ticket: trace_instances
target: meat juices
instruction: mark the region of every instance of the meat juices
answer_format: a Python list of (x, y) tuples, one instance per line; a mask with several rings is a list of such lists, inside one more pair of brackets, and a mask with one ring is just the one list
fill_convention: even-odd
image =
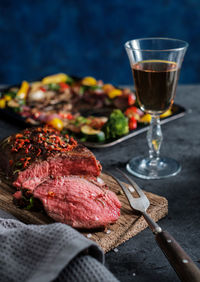
[(68, 224), (76, 228), (94, 228), (103, 227), (110, 223), (114, 223), (119, 218), (121, 205), (117, 197), (113, 192), (109, 191), (107, 185), (98, 183), (97, 178), (101, 171), (101, 166), (91, 151), (79, 144), (72, 138), (67, 135), (63, 136), (55, 130), (50, 128), (34, 128), (32, 129), (27, 129), (4, 140), (0, 145), (0, 152), (2, 159), (0, 166), (6, 175), (13, 181), (13, 185), (19, 190), (27, 189), (33, 196), (41, 201), (48, 215), (55, 220)]

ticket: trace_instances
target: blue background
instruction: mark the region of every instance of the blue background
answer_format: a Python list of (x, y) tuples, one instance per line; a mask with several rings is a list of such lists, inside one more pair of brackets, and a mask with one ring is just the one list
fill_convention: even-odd
[(99, 79), (117, 84), (123, 84), (132, 83), (132, 78), (127, 56), (123, 45), (129, 39), (152, 36), (170, 37), (182, 39), (188, 41), (190, 45), (185, 57), (179, 83), (200, 83), (200, 77), (200, 0), (145, 0), (141, 1), (125, 0), (103, 0), (99, 1), (85, 0), (20, 0), (0, 0), (0, 6), (0, 83), (19, 83), (22, 79), (34, 80), (49, 74), (60, 72), (82, 76), (92, 75)]

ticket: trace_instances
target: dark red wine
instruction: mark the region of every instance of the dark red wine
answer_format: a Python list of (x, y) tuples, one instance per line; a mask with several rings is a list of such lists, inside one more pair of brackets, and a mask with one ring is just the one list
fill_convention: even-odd
[(137, 98), (140, 106), (143, 111), (150, 113), (155, 113), (160, 114), (167, 110), (173, 103), (175, 95), (176, 90), (177, 82), (179, 75), (180, 70), (175, 62), (172, 62), (160, 60), (145, 60), (147, 61), (142, 61), (135, 64), (132, 67), (133, 76), (135, 84)]

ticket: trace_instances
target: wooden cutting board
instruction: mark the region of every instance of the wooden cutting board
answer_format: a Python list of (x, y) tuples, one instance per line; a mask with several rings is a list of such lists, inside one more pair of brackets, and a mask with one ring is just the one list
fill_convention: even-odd
[[(115, 192), (118, 196), (122, 204), (121, 212), (121, 216), (115, 224), (111, 225), (105, 230), (96, 231), (82, 232), (86, 237), (94, 241), (101, 246), (102, 249), (106, 252), (117, 247), (119, 245), (137, 234), (146, 228), (147, 224), (143, 217), (131, 209), (126, 198), (123, 194), (118, 184), (108, 175), (102, 174), (102, 179), (107, 183), (111, 190)], [(2, 177), (0, 177), (0, 209), (1, 209), (10, 213), (23, 222), (29, 224), (45, 224), (55, 222), (50, 218), (41, 212), (33, 212), (25, 210), (20, 209), (15, 206), (12, 201), (12, 195), (15, 191), (15, 189), (6, 183)], [(166, 198), (147, 192), (145, 192), (150, 201), (150, 207), (148, 208), (148, 212), (152, 218), (156, 221), (162, 218), (167, 214), (168, 210), (168, 203)]]

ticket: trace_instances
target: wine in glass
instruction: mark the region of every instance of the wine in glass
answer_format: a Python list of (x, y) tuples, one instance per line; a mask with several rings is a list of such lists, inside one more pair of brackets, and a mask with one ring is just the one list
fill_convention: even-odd
[(141, 109), (146, 113), (151, 114), (151, 121), (149, 129), (147, 133), (147, 138), (149, 149), (149, 156), (145, 158), (146, 157), (141, 156), (133, 158), (127, 165), (127, 170), (132, 174), (141, 178), (148, 179), (159, 179), (175, 175), (180, 171), (181, 167), (177, 161), (167, 157), (160, 157), (160, 148), (163, 138), (160, 123), (160, 115), (170, 108), (174, 101), (176, 90), (178, 80), (183, 59), (188, 46), (187, 42), (181, 40), (166, 38), (143, 38), (129, 41), (125, 43), (125, 48), (127, 52), (132, 70), (137, 99)]

